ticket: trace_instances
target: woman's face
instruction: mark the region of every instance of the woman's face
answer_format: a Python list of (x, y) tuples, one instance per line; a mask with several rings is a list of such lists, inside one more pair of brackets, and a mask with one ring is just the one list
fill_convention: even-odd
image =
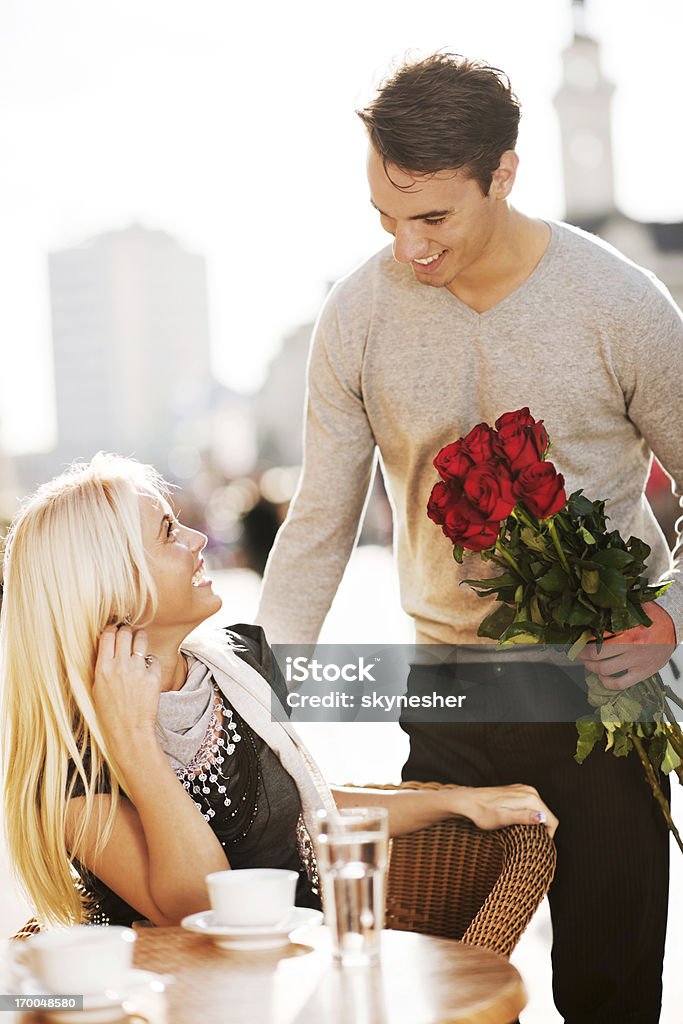
[(206, 536), (181, 524), (175, 519), (171, 507), (164, 499), (142, 495), (139, 499), (143, 540), (149, 568), (157, 589), (158, 603), (156, 614), (148, 629), (151, 633), (161, 631), (181, 639), (199, 624), (220, 609), (223, 600), (212, 590), (212, 581), (204, 575), (204, 562), (201, 553), (207, 542)]

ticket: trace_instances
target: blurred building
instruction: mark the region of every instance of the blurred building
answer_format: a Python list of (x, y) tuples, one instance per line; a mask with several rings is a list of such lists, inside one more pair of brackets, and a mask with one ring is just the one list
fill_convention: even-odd
[(283, 338), (281, 347), (270, 361), (264, 383), (255, 398), (255, 410), (259, 456), (264, 463), (271, 465), (295, 466), (301, 464), (303, 443), (303, 419), (306, 382), (306, 365), (314, 323), (306, 323), (297, 327)]
[(574, 28), (573, 39), (563, 54), (563, 80), (555, 99), (561, 129), (566, 220), (600, 236), (635, 262), (653, 271), (668, 287), (679, 306), (683, 306), (683, 223), (645, 223), (630, 218), (617, 209), (614, 192), (614, 171), (612, 153), (611, 107), (614, 86), (605, 77), (601, 68), (599, 43), (586, 32), (583, 0), (573, 0)]
[(58, 445), (52, 459), (60, 465), (103, 449), (136, 456), (164, 467), (178, 423), (199, 417), (211, 391), (210, 352), (206, 274), (203, 256), (187, 251), (167, 233), (133, 225), (125, 229), (102, 234), (75, 248), (54, 252), (49, 257), (49, 267), (58, 433)]
[(0, 438), (0, 538), (3, 534), (5, 525), (13, 518), (18, 506), (20, 495), (20, 490), (13, 460), (5, 450)]
[[(255, 398), (254, 408), (258, 441), (259, 461), (260, 466), (298, 467), (302, 464), (307, 360), (314, 324), (309, 322), (299, 326), (286, 335), (279, 350), (270, 362), (264, 384)], [(364, 515), (360, 542), (390, 545), (392, 540), (392, 514), (381, 472), (376, 471)], [(289, 473), (287, 477), (288, 488), (282, 492), (280, 499), (280, 518), (284, 517), (287, 502), (292, 498), (298, 474)], [(263, 510), (260, 518), (253, 517), (256, 525), (265, 520)]]

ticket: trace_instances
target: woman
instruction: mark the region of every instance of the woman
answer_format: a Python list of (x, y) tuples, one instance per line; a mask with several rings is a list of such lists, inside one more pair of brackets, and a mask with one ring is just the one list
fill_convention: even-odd
[(0, 659), (3, 698), (5, 807), (8, 847), (18, 876), (42, 923), (98, 922), (128, 924), (139, 917), (164, 926), (209, 906), (204, 879), (209, 872), (248, 865), (294, 867), (301, 873), (296, 903), (314, 905), (318, 899), (305, 869), (306, 829), (318, 808), (369, 803), (388, 807), (391, 834), (410, 831), (450, 815), (466, 815), (482, 828), (544, 821), (552, 835), (558, 822), (533, 789), (525, 786), (396, 793), (330, 790), (290, 725), (271, 721), (271, 690), (242, 644), (225, 635), (187, 641), (188, 634), (222, 606), (204, 570), (205, 536), (177, 522), (168, 500), (169, 488), (150, 466), (102, 453), (40, 488), (19, 513), (7, 539)]

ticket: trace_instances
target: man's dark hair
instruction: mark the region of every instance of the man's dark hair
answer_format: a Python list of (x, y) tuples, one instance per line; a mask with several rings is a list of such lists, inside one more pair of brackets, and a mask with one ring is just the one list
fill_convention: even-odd
[(375, 99), (357, 114), (367, 127), (372, 144), (383, 159), (384, 165), (392, 164), (406, 172), (431, 173), (449, 169), (464, 169), (468, 176), (478, 182), (484, 195), (488, 195), (493, 175), (504, 152), (515, 148), (521, 107), (504, 72), (479, 61), (472, 61), (453, 53), (436, 53), (421, 61), (403, 66), (382, 84)]

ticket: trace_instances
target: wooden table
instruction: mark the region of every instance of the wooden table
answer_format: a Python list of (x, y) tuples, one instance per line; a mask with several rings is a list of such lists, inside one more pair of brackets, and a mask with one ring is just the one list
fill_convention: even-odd
[(228, 951), (215, 948), (207, 939), (179, 928), (140, 929), (135, 954), (135, 966), (176, 976), (167, 993), (167, 1024), (304, 1024), (485, 1024), (512, 1024), (527, 1001), (518, 971), (497, 954), (456, 942), (408, 932), (384, 931), (382, 939), (381, 966), (342, 968), (331, 962), (330, 937), (326, 928), (305, 928), (295, 932), (291, 944), (271, 951)]

